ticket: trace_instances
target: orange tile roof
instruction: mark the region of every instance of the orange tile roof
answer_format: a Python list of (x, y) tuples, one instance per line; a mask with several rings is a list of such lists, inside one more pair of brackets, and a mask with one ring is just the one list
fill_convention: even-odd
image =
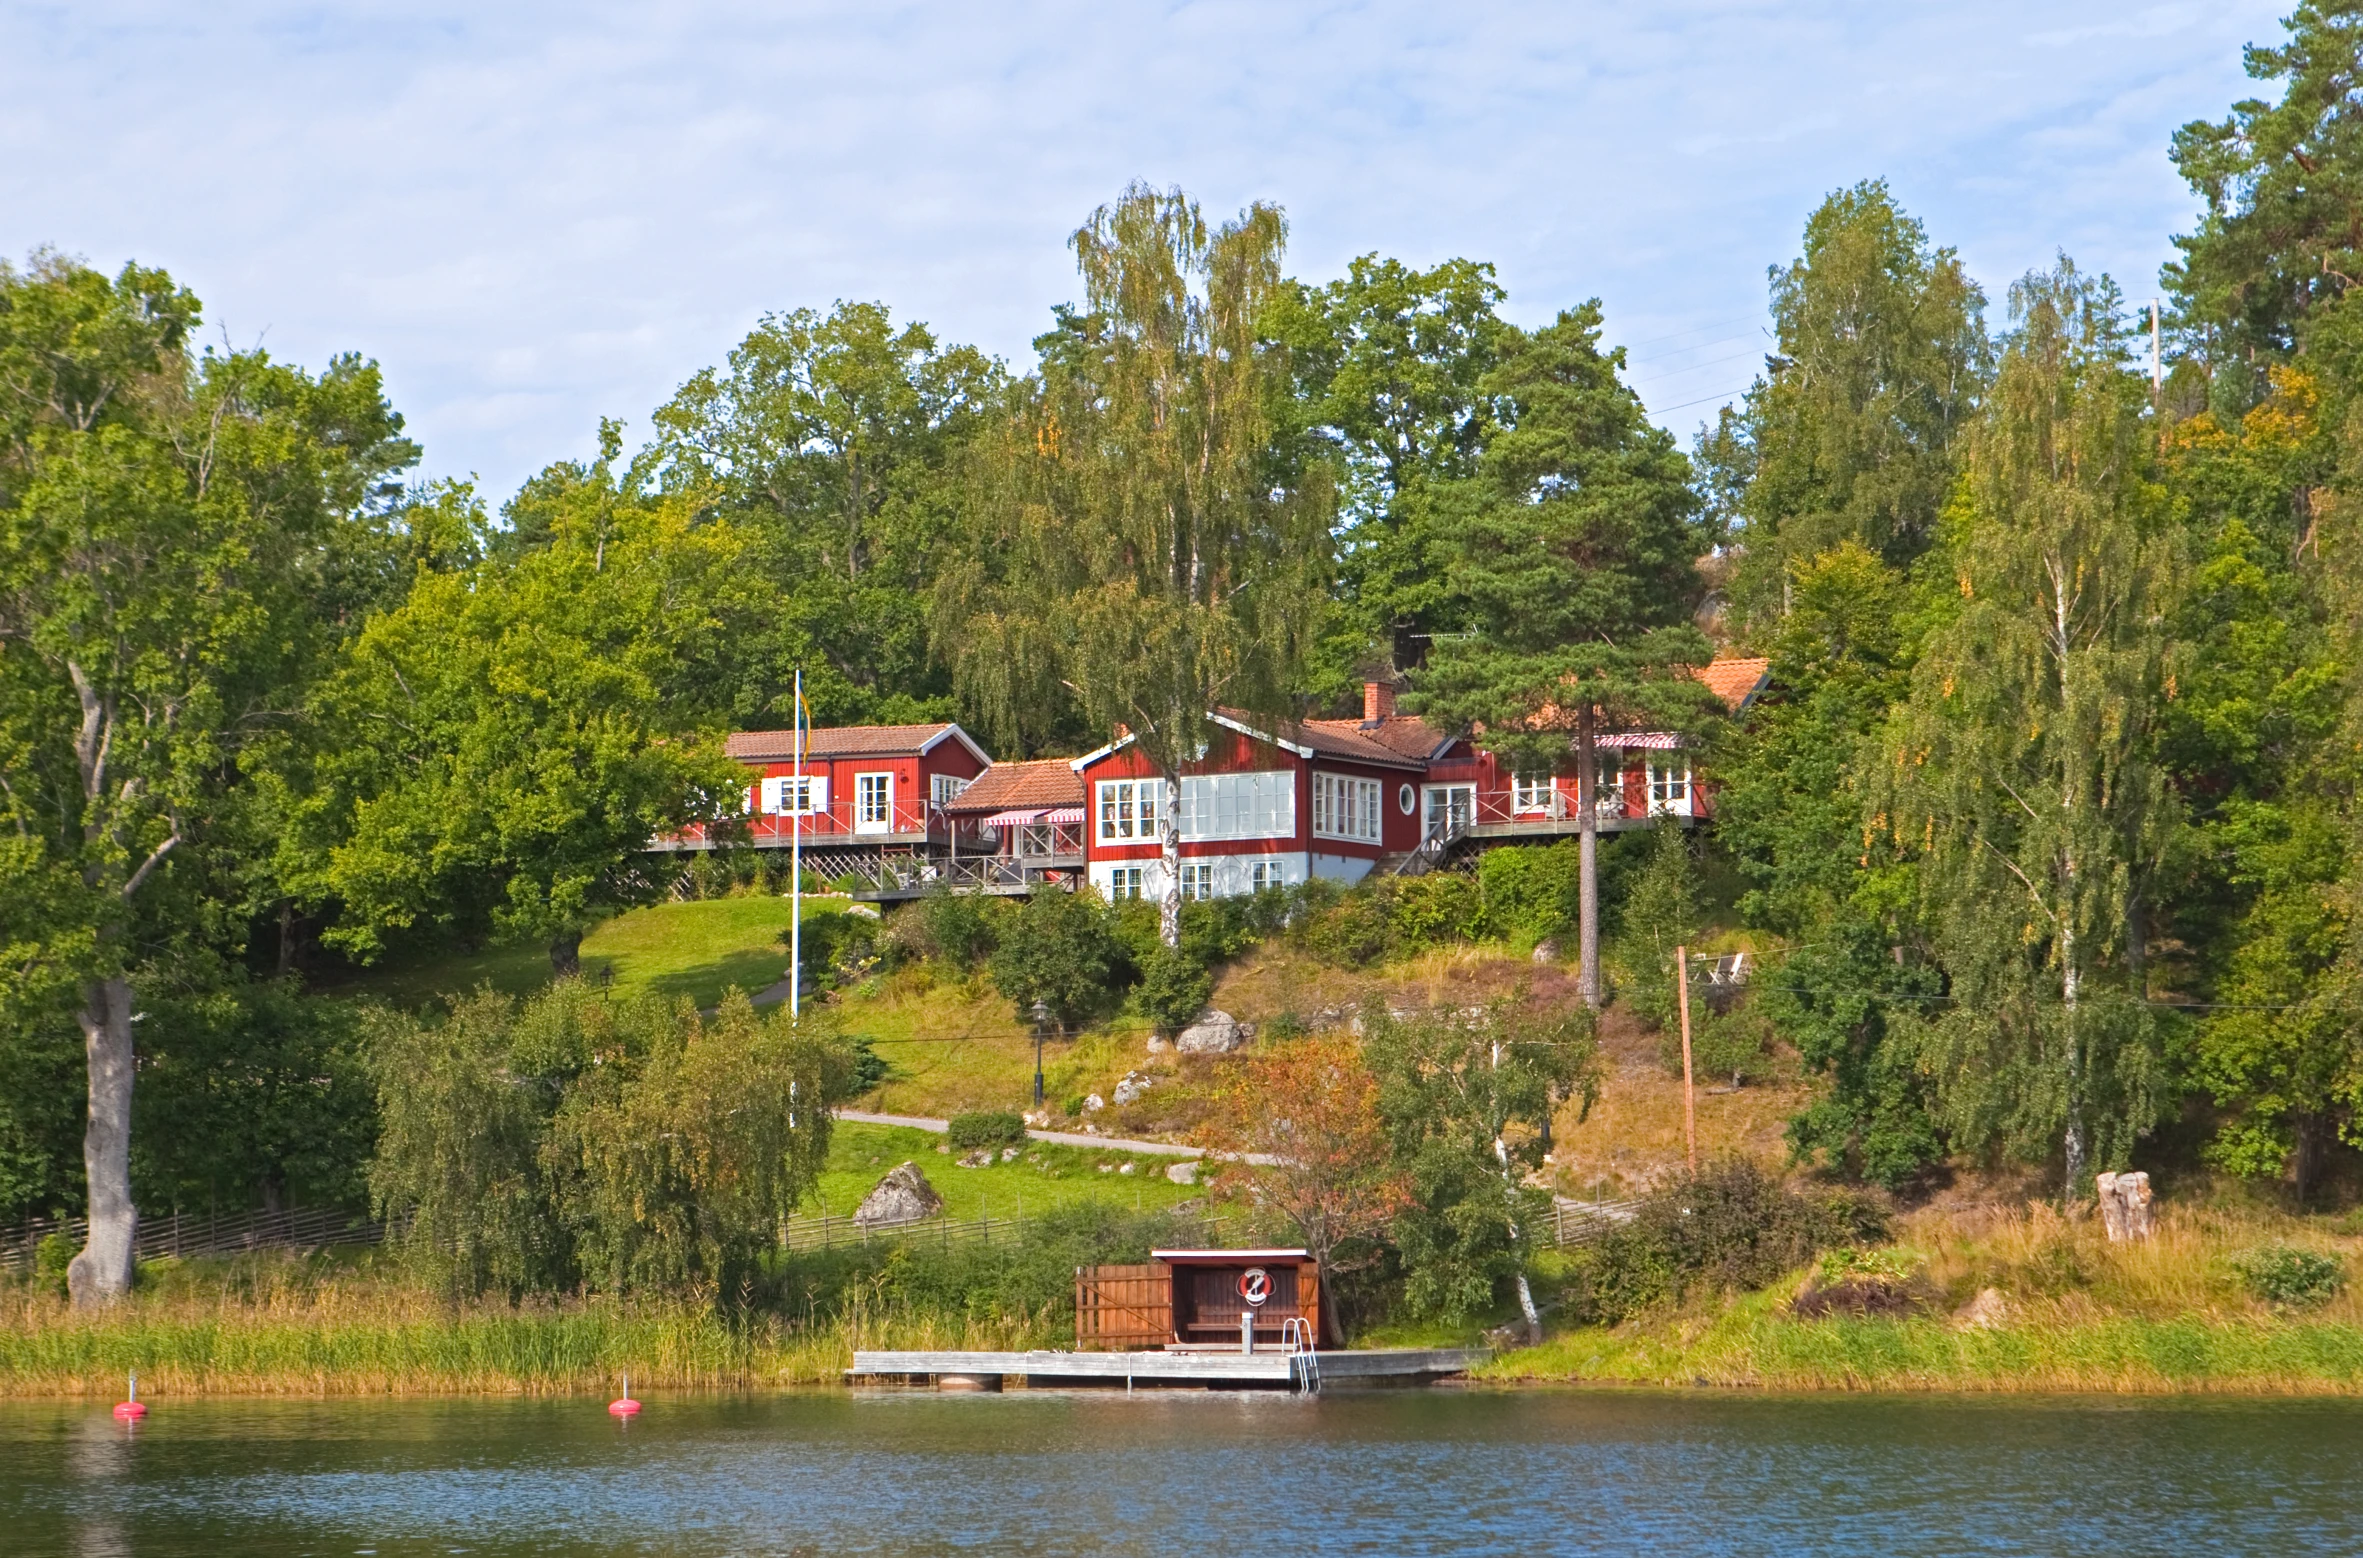
[(1085, 781), (1072, 768), (1070, 759), (1054, 758), (996, 764), (967, 786), (946, 810), (962, 813), (1084, 805)]
[(1735, 714), (1743, 710), (1768, 679), (1769, 659), (1761, 657), (1741, 658), (1719, 658), (1696, 670), (1697, 677)]
[(1261, 735), (1274, 735), (1324, 756), (1396, 767), (1416, 767), (1424, 764), (1426, 753), (1409, 754), (1377, 739), (1364, 730), (1359, 720), (1281, 722), (1276, 728), (1270, 721), (1232, 709), (1219, 709), (1214, 712), (1237, 727)]
[[(805, 755), (821, 759), (864, 756), (907, 756), (921, 753), (949, 733), (983, 753), (954, 723), (815, 728), (805, 731)], [(790, 730), (735, 732), (726, 739), (725, 755), (747, 762), (787, 761), (794, 756), (794, 732)]]

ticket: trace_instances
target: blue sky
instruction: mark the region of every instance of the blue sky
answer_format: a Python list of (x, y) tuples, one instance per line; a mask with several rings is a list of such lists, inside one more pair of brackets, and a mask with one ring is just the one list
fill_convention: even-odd
[(2061, 247), (2144, 298), (2193, 208), (2165, 155), (2171, 129), (2248, 95), (2239, 46), (2278, 38), (2277, 6), (2227, 0), (2209, 4), (1912, 3), (1142, 4), (1103, 0), (838, 5), (378, 4), (9, 4), (0, 7), (0, 254), (48, 244), (111, 268), (129, 257), (166, 265), (204, 298), (213, 334), (312, 366), (346, 348), (378, 358), (435, 475), (478, 475), (496, 500), (545, 462), (589, 454), (603, 413), (645, 432), (647, 412), (769, 310), (868, 297), (1021, 364), (1051, 305), (1076, 294), (1065, 235), (1132, 177), (1182, 184), (1215, 212), (1269, 198), (1291, 214), (1293, 271), (1320, 280), (1373, 249), (1420, 265), (1457, 254), (1494, 261), (1521, 322), (1597, 295), (1652, 410), (1685, 433), (1748, 380), (1761, 347), (1766, 266), (1794, 254), (1803, 217), (1830, 188), (1880, 175), (1993, 293)]

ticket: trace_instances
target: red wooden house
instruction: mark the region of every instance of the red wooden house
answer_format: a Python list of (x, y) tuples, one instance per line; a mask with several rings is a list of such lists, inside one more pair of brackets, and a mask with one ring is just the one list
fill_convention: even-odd
[[(954, 824), (947, 809), (990, 765), (989, 755), (956, 724), (820, 728), (805, 731), (801, 778), (791, 730), (740, 732), (728, 736), (724, 751), (752, 771), (745, 795), (747, 840), (756, 848), (787, 849), (798, 832), (816, 871), (829, 876), (848, 869), (875, 882), (888, 862), (905, 861), (915, 869), (950, 846)], [(709, 848), (701, 830), (692, 830), (671, 847)]]

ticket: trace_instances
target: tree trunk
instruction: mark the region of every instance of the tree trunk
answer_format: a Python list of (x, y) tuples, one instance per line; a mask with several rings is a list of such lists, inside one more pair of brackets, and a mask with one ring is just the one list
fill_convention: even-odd
[[(2067, 1116), (2063, 1141), (2065, 1172), (2063, 1199), (2074, 1200), (2087, 1168), (2087, 1145), (2083, 1107), (2083, 1063), (2079, 1017), (2080, 976), (2076, 960), (2078, 953), (2072, 921), (2061, 921), (2063, 1016), (2066, 1027)], [(2066, 896), (2067, 912), (2073, 913), (2073, 893)]]
[(1180, 861), (1178, 819), (1175, 813), (1179, 787), (1177, 778), (1167, 775), (1165, 803), (1162, 811), (1161, 858), (1163, 873), (1159, 909), (1159, 933), (1161, 942), (1168, 948), (1178, 949), (1180, 941), (1181, 890), (1179, 872)]
[(555, 975), (559, 977), (572, 977), (580, 974), (580, 948), (582, 933), (578, 928), (559, 934), (550, 944), (550, 960)]
[(88, 1080), (88, 1112), (84, 1148), (88, 1206), (88, 1232), (85, 1247), (68, 1263), (68, 1290), (76, 1308), (106, 1304), (129, 1292), (135, 1273), (136, 1210), (132, 1202), (128, 1159), (134, 1066), (130, 985), (126, 976), (116, 975), (88, 985), (79, 1021), (85, 1037)]
[(1596, 759), (1597, 749), (1592, 711), (1587, 707), (1579, 713), (1577, 797), (1579, 832), (1579, 991), (1587, 1006), (1596, 1012), (1602, 1005), (1597, 857)]
[(1515, 1289), (1530, 1344), (1539, 1345), (1543, 1339), (1542, 1324), (1524, 1268), (1521, 1233), (1516, 1216), (1516, 1185), (1505, 1142), (1497, 1132), (1494, 1145), (1509, 1207), (1508, 1231), (1514, 1259)]

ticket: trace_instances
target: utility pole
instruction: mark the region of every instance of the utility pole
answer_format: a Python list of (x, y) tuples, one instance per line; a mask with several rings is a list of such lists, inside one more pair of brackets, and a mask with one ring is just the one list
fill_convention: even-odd
[(1686, 946), (1677, 946), (1677, 990), (1683, 1065), (1683, 1083), (1686, 1153), (1689, 1172), (1696, 1175), (1697, 1166), (1690, 1004), (1688, 994)]
[(2151, 372), (2153, 388), (2153, 409), (2157, 408), (2162, 398), (2161, 309), (2161, 300), (2153, 299), (2151, 307)]
[(792, 1023), (800, 1019), (801, 953), (801, 820), (806, 806), (804, 768), (805, 718), (801, 668), (795, 674), (792, 720), (791, 862), (791, 957), (789, 1002)]

